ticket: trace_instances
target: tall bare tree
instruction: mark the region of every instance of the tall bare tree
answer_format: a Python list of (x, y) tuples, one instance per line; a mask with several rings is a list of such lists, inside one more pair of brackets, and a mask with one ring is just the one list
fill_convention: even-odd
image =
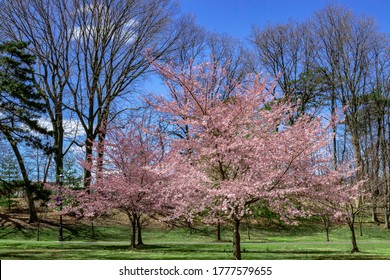
[(70, 1), (60, 0), (49, 1), (47, 0), (40, 1), (36, 0), (20, 0), (12, 1), (2, 0), (0, 3), (0, 17), (2, 24), (0, 27), (0, 33), (5, 39), (22, 40), (30, 42), (29, 49), (36, 57), (37, 61), (35, 75), (35, 84), (38, 91), (42, 93), (53, 131), (54, 146), (53, 149), (56, 166), (56, 180), (59, 181), (59, 176), (63, 171), (64, 137), (64, 109), (63, 105), (67, 92), (67, 83), (70, 78), (72, 63), (70, 53), (71, 33), (68, 31), (75, 27), (75, 22), (71, 20), (72, 10)]
[[(104, 142), (107, 123), (116, 115), (112, 110), (115, 101), (131, 94), (135, 84), (148, 70), (150, 62), (145, 56), (146, 52), (151, 56), (159, 58), (170, 51), (178, 36), (185, 27), (184, 21), (173, 26), (174, 10), (169, 0), (137, 1), (113, 1), (77, 1), (74, 18), (76, 23), (72, 35), (72, 46), (75, 63), (72, 69), (76, 76), (69, 80), (68, 84), (73, 100), (68, 108), (76, 113), (86, 133), (86, 163), (91, 160), (93, 149), (92, 143), (97, 139), (99, 144), (99, 160), (101, 160), (104, 149)], [(88, 180), (91, 176), (90, 171), (85, 169), (85, 186), (89, 184)], [(126, 106), (116, 106), (121, 110), (126, 109)]]
[[(116, 0), (19, 0), (13, 1), (1, 0), (0, 20), (4, 23), (0, 28), (1, 34), (8, 38), (23, 39), (31, 42), (31, 52), (37, 56), (38, 64), (36, 83), (46, 100), (46, 104), (54, 131), (55, 160), (57, 177), (63, 170), (63, 156), (67, 149), (64, 145), (64, 118), (68, 117), (67, 112), (74, 112), (85, 133), (85, 142), (80, 144), (85, 145), (86, 161), (91, 161), (93, 150), (93, 141), (97, 140), (100, 144), (99, 155), (102, 156), (106, 124), (116, 115), (111, 111), (116, 102), (120, 103), (119, 98), (130, 94), (137, 81), (147, 72), (150, 62), (145, 56), (146, 50), (158, 59), (169, 51), (185, 24), (173, 24), (175, 5), (169, 0), (136, 0), (132, 1)], [(85, 186), (89, 185), (90, 173), (86, 168), (85, 173)], [(130, 106), (123, 104), (116, 106), (122, 110)]]
[[(379, 170), (381, 160), (379, 151), (382, 128), (380, 117), (376, 114), (372, 101), (376, 91), (382, 87), (377, 83), (380, 78), (381, 53), (387, 48), (378, 44), (383, 39), (377, 28), (373, 19), (366, 16), (356, 16), (348, 9), (338, 6), (329, 6), (316, 14), (314, 18), (315, 26), (315, 32), (320, 43), (317, 59), (324, 67), (324, 75), (331, 86), (331, 92), (332, 111), (338, 106), (344, 108), (345, 129), (349, 136), (354, 156), (358, 170), (356, 175), (357, 179), (362, 179), (365, 175), (371, 179), (367, 185), (371, 192), (371, 200), (373, 212), (373, 220), (378, 221), (376, 214), (376, 202), (378, 194)], [(373, 157), (371, 161), (367, 158), (369, 154)], [(372, 128), (374, 118), (376, 123)], [(378, 130), (375, 136), (374, 130)], [(372, 99), (367, 104), (368, 99)]]
[(250, 39), (257, 57), (256, 61), (258, 70), (263, 71), (276, 78), (278, 83), (278, 89), (283, 93), (283, 97), (300, 106), (296, 115), (300, 115), (314, 108), (318, 108), (324, 85), (317, 82), (320, 78), (318, 69), (316, 67), (314, 61), (316, 44), (312, 34), (312, 30), (307, 23), (301, 23), (293, 21), (283, 24), (270, 25), (263, 29), (255, 27), (252, 31)]
[(290, 100), (297, 100), (300, 107), (297, 113), (304, 113), (313, 108), (318, 108), (318, 113), (323, 112), (333, 115), (337, 114), (346, 122), (333, 124), (333, 134), (332, 149), (335, 168), (348, 159), (353, 160), (358, 168), (356, 175), (357, 179), (365, 177), (369, 178), (366, 185), (372, 195), (366, 203), (371, 203), (374, 221), (379, 221), (377, 214), (377, 204), (384, 209), (385, 223), (389, 225), (389, 175), (388, 154), (390, 137), (388, 120), (389, 106), (389, 42), (388, 35), (380, 34), (373, 18), (363, 15), (357, 16), (345, 7), (337, 5), (330, 5), (317, 12), (307, 21), (300, 23), (291, 21), (285, 24), (270, 25), (263, 29), (255, 28), (252, 33), (251, 38), (260, 66), (267, 73), (278, 78), (279, 90)]

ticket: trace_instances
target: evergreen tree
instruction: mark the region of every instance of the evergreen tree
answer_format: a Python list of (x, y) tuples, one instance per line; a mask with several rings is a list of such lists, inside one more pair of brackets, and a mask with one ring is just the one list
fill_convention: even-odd
[(42, 95), (34, 90), (33, 83), (33, 65), (36, 58), (25, 51), (29, 43), (22, 42), (7, 42), (0, 45), (0, 131), (10, 145), (18, 163), (23, 180), (29, 207), (30, 217), (29, 222), (33, 222), (37, 221), (37, 216), (33, 198), (33, 187), (30, 181), (20, 145), (21, 141), (30, 146), (44, 148), (39, 138), (39, 133), (48, 134), (47, 130), (39, 125), (38, 120), (39, 116), (44, 112), (44, 105)]

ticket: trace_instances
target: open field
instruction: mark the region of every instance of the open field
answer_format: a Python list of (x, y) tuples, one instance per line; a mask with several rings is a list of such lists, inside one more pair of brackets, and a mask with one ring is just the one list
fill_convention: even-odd
[[(223, 228), (222, 235), (223, 242), (217, 242), (214, 228), (201, 225), (191, 232), (186, 228), (174, 228), (152, 222), (147, 225), (143, 232), (143, 240), (145, 244), (136, 250), (129, 250), (130, 230), (126, 220), (119, 216), (111, 217), (94, 221), (94, 236), (92, 236), (92, 229), (90, 221), (79, 221), (66, 217), (64, 221), (64, 242), (58, 242), (58, 216), (51, 214), (43, 214), (39, 232), (39, 241), (37, 241), (37, 226), (26, 224), (26, 213), (12, 214), (3, 211), (0, 215), (0, 259), (150, 259), (232, 259), (231, 231), (229, 227)], [(362, 229), (363, 236), (358, 235), (358, 243), (361, 253), (350, 254), (349, 230), (345, 227), (332, 228), (330, 236), (330, 242), (326, 242), (325, 231), (320, 224), (311, 222), (296, 226), (291, 226), (276, 224), (252, 224), (249, 230), (244, 223), (242, 227), (242, 259), (390, 259), (390, 231), (383, 228), (383, 226), (370, 223), (364, 223)]]

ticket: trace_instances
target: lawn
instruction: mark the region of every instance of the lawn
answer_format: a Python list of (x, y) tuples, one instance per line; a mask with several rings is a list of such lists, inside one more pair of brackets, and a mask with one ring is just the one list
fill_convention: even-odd
[[(94, 229), (94, 236), (92, 236), (92, 228), (89, 224), (65, 223), (64, 228), (64, 242), (58, 242), (58, 225), (54, 222), (43, 223), (40, 227), (39, 241), (37, 241), (37, 231), (34, 225), (24, 225), (16, 223), (5, 223), (3, 219), (0, 231), (0, 259), (60, 259), (79, 260), (90, 259), (94, 260), (103, 259), (158, 259), (193, 260), (216, 259), (221, 260), (232, 259), (231, 230), (227, 227), (223, 229), (222, 236), (223, 242), (216, 242), (214, 228), (199, 225), (192, 233), (187, 228), (173, 228), (165, 226), (149, 226), (144, 229), (143, 234), (144, 246), (140, 246), (137, 250), (129, 250), (130, 228), (124, 224), (112, 225), (95, 224)], [(242, 259), (296, 259), (390, 259), (390, 231), (385, 229), (380, 225), (369, 223), (363, 225), (363, 235), (358, 237), (358, 243), (361, 253), (350, 254), (349, 230), (345, 227), (332, 228), (330, 242), (326, 242), (325, 233), (320, 224), (309, 223), (298, 226), (276, 225), (261, 226), (257, 225), (252, 225), (249, 231), (244, 224), (242, 228)]]
[[(42, 260), (57, 259), (80, 260), (91, 259), (102, 260), (115, 259), (119, 260), (126, 259), (157, 260), (161, 259), (188, 260), (205, 260), (210, 259), (227, 260), (232, 259), (231, 244), (227, 243), (199, 243), (193, 244), (189, 243), (155, 244), (145, 245), (135, 251), (128, 250), (128, 244), (121, 242), (97, 242), (93, 243), (85, 242), (65, 242), (61, 243), (57, 242), (7, 241), (0, 241), (0, 259), (35, 259)], [(305, 244), (290, 242), (289, 244), (285, 243), (279, 244), (275, 243), (269, 244), (260, 243), (242, 244), (243, 253), (242, 254), (243, 259), (270, 259), (274, 260), (281, 259), (294, 259), (298, 260), (315, 259), (390, 259), (390, 244), (376, 244), (366, 243), (359, 245), (362, 252), (353, 254), (349, 253), (349, 244), (331, 243)]]

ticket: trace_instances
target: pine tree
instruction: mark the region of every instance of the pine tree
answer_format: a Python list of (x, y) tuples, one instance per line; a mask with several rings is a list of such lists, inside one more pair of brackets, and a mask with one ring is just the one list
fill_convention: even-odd
[(33, 199), (33, 188), (30, 181), (20, 146), (20, 143), (24, 142), (31, 146), (44, 148), (39, 138), (38, 134), (48, 134), (47, 130), (39, 125), (38, 120), (39, 116), (44, 112), (44, 105), (42, 95), (34, 90), (33, 83), (33, 66), (35, 57), (27, 53), (26, 49), (29, 44), (24, 42), (7, 42), (0, 45), (0, 131), (10, 145), (17, 161), (21, 172), (28, 202), (30, 215), (29, 222), (34, 222), (38, 219)]

